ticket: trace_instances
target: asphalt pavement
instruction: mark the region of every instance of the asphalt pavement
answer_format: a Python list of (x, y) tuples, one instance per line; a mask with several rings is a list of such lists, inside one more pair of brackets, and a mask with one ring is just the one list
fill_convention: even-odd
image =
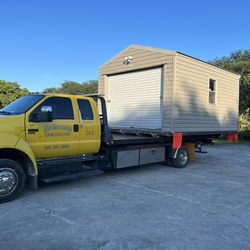
[(250, 249), (250, 144), (222, 144), (207, 147), (208, 154), (196, 154), (196, 161), (192, 163), (185, 169), (177, 169), (158, 164), (109, 172), (96, 176), (81, 178), (71, 181), (41, 185), (37, 191), (26, 190), (21, 197), (14, 201), (0, 205), (0, 250), (18, 249), (134, 249)]

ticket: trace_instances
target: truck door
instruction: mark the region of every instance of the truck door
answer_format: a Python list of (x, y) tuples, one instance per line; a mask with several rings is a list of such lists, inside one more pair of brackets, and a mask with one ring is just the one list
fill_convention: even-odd
[[(79, 130), (77, 109), (74, 114), (74, 111), (71, 98), (65, 97), (52, 96), (43, 101), (41, 104), (32, 111), (30, 113), (26, 119), (26, 135), (27, 141), (31, 147), (37, 159), (38, 158), (42, 158), (63, 156), (76, 155), (79, 145)], [(30, 117), (34, 114), (41, 111), (42, 107), (52, 108), (52, 117), (54, 119), (50, 122), (30, 122)]]
[(94, 100), (90, 98), (79, 98), (78, 97), (77, 102), (79, 108), (80, 128), (79, 133), (80, 141), (79, 152), (77, 153), (84, 154), (98, 153), (100, 147), (101, 139), (100, 140), (101, 134), (100, 121), (97, 106)]

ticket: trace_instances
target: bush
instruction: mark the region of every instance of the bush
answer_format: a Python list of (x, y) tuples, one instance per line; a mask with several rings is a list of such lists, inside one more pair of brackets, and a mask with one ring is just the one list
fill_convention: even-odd
[(247, 110), (240, 115), (239, 122), (240, 131), (245, 131), (250, 130), (250, 109)]
[(9, 82), (4, 80), (0, 80), (0, 109), (4, 107), (14, 101), (18, 98), (24, 95), (26, 95), (30, 92), (27, 89), (19, 87), (21, 86), (15, 82)]
[(240, 131), (238, 135), (239, 136), (239, 140), (241, 140), (250, 141), (250, 130), (246, 130), (244, 131)]

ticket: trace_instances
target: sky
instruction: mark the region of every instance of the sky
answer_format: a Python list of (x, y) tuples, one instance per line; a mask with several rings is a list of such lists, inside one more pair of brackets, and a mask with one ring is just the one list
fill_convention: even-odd
[(250, 1), (244, 0), (231, 1), (217, 0), (202, 1), (158, 0), (85, 0), (0, 0), (0, 80), (14, 81), (34, 92), (50, 87), (58, 87), (66, 80), (84, 82), (93, 79), (98, 79), (98, 67), (131, 44), (136, 44), (168, 49), (177, 50), (203, 60), (211, 60), (217, 57), (229, 55), (235, 49), (250, 49)]

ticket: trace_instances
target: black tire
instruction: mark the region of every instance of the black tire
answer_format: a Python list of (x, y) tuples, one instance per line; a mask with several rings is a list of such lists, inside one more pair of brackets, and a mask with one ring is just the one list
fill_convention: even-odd
[(8, 159), (0, 159), (0, 203), (1, 203), (7, 202), (13, 200), (19, 196), (23, 190), (25, 183), (26, 176), (24, 171), (20, 164), (18, 162)]
[(186, 148), (180, 148), (177, 153), (176, 158), (168, 158), (166, 161), (167, 165), (169, 165), (176, 168), (185, 168), (187, 165), (189, 161), (189, 154)]

